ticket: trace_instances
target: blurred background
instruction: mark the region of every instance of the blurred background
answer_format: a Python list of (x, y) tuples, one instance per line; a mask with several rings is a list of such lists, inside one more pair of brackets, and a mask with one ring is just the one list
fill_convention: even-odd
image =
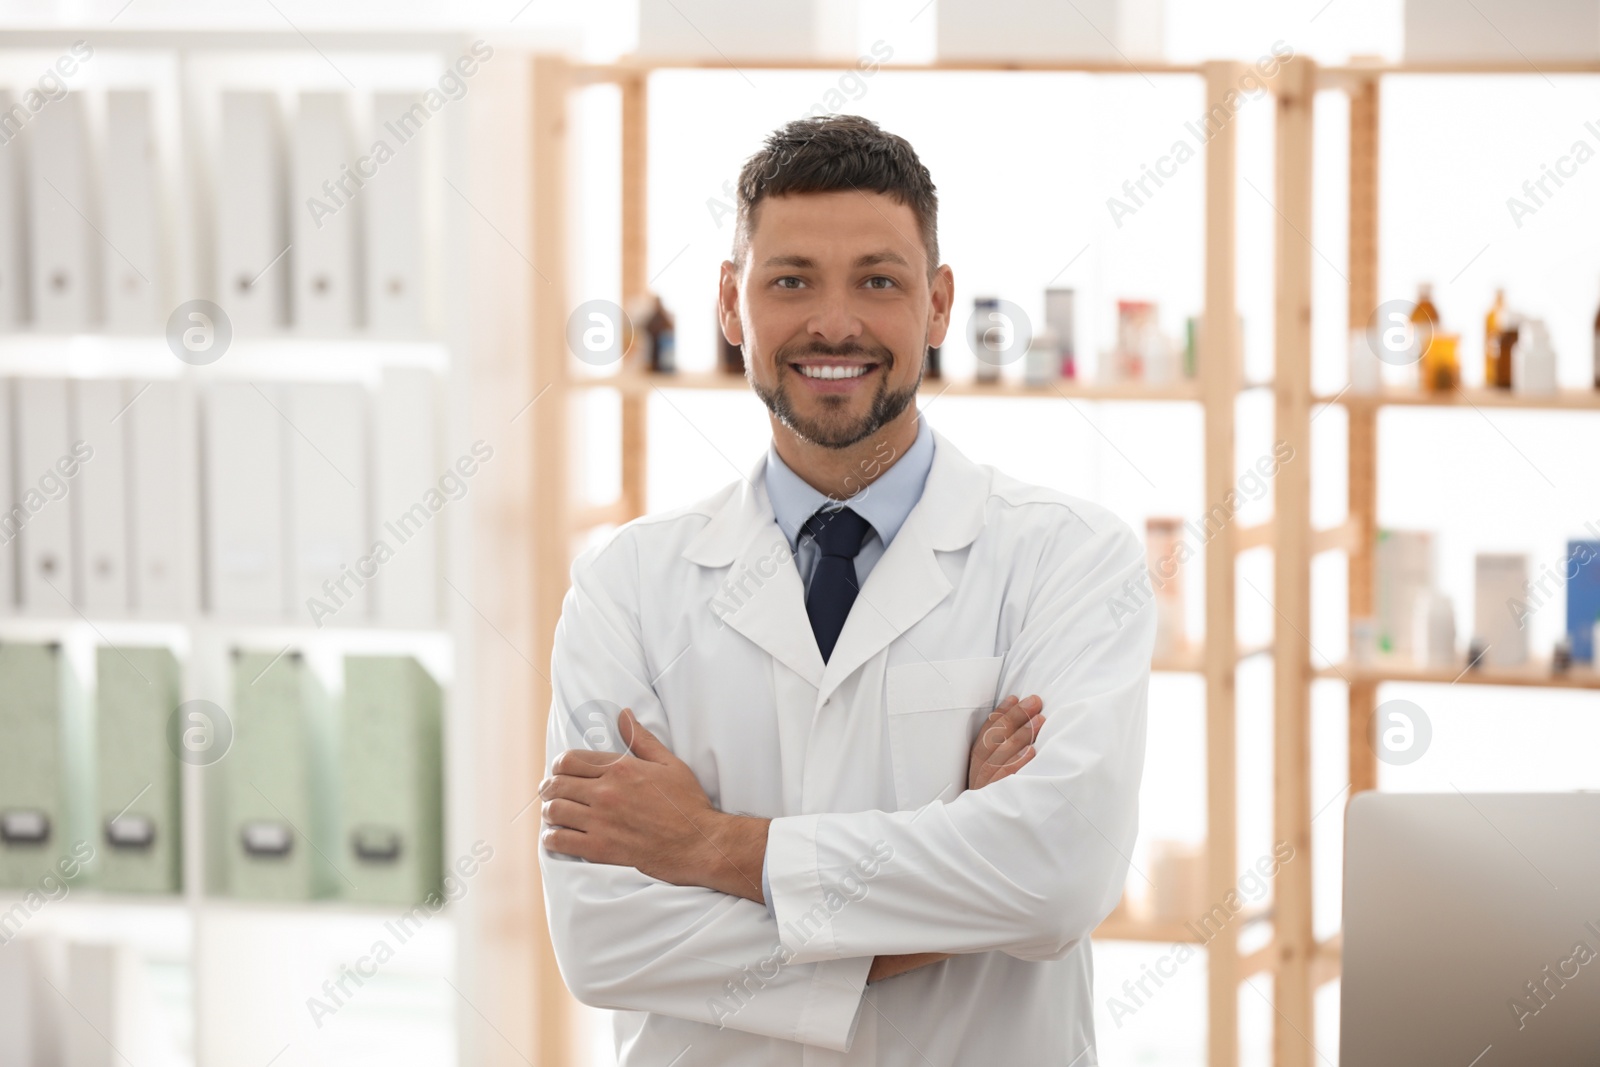
[(927, 370), (921, 407), (972, 458), (1104, 504), (1148, 536), (1160, 621), (1138, 844), (1127, 898), (1093, 942), (1101, 1062), (1152, 1065), (1337, 1063), (1342, 810), (1352, 791), (1596, 789), (1595, 624), (1600, 614), (1600, 532), (1600, 164), (1600, 3), (1595, 0), (789, 0), (756, 6), (725, 0), (462, 0), (450, 5), (280, 0), (0, 3), (0, 959), (0, 1067), (613, 1064), (608, 1013), (572, 1003), (548, 950), (535, 854), (551, 640), (573, 555), (626, 520), (700, 498), (747, 470), (771, 432), (714, 320), (717, 266), (730, 252), (737, 170), (769, 131), (802, 114), (861, 113), (911, 140), (939, 186), (941, 251), (956, 275), (957, 321)]

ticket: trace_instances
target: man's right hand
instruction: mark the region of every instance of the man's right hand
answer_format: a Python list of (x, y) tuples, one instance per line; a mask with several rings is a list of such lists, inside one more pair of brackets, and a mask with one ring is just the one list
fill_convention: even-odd
[(968, 789), (975, 790), (1011, 775), (1032, 759), (1034, 752), (1033, 743), (1046, 721), (1042, 713), (1042, 700), (1035, 694), (1019, 700), (1016, 696), (1007, 696), (988, 717), (972, 747), (969, 764)]

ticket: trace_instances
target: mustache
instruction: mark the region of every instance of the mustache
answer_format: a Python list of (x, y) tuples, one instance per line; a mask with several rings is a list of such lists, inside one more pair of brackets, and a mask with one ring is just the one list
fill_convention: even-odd
[(819, 341), (812, 341), (796, 347), (780, 349), (777, 355), (778, 362), (789, 362), (795, 359), (807, 356), (856, 357), (870, 357), (891, 365), (894, 360), (893, 353), (888, 349), (881, 346), (868, 347), (856, 342), (848, 342), (837, 345), (832, 345)]

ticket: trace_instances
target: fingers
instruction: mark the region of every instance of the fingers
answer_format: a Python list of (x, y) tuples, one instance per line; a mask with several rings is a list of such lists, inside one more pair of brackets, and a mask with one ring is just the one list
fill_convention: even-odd
[[(1033, 742), (1037, 734), (1033, 729), (1024, 728), (1014, 732), (992, 751), (985, 761), (990, 766), (1010, 770), (1020, 766), (1034, 753)], [(1036, 721), (1042, 723), (1042, 717)]]
[(541, 806), (541, 817), (547, 827), (559, 827), (580, 831), (585, 831), (589, 828), (593, 814), (592, 809), (585, 805), (563, 798), (546, 799)]
[(1019, 731), (1031, 741), (1043, 726), (1042, 701), (1036, 694), (1020, 699), (1014, 696), (1007, 696), (990, 715), (979, 735), (977, 747), (979, 754), (987, 756)]
[(590, 778), (598, 778), (622, 757), (615, 753), (576, 748), (566, 750), (557, 756), (551, 767), (553, 774)]

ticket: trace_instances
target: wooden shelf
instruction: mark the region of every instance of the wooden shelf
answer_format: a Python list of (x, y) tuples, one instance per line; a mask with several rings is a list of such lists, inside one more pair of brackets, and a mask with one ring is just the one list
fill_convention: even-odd
[(1465, 664), (1444, 668), (1425, 667), (1400, 663), (1381, 663), (1366, 665), (1345, 663), (1335, 666), (1316, 668), (1315, 675), (1320, 678), (1341, 678), (1358, 683), (1406, 682), (1430, 684), (1457, 684), (1578, 689), (1600, 689), (1600, 673), (1591, 668), (1575, 666), (1567, 673), (1559, 675), (1552, 673), (1547, 662), (1516, 668), (1498, 668), (1483, 666), (1465, 671)]
[(1524, 394), (1502, 389), (1464, 388), (1458, 391), (1443, 393), (1389, 387), (1375, 393), (1358, 393), (1350, 389), (1331, 396), (1318, 396), (1313, 401), (1314, 406), (1338, 403), (1353, 409), (1398, 406), (1476, 408), (1521, 408), (1535, 410), (1600, 410), (1600, 389), (1564, 389), (1550, 394)]
[[(1202, 399), (1198, 381), (1183, 379), (1159, 386), (1139, 381), (1105, 383), (1067, 378), (1050, 384), (1032, 385), (1010, 381), (987, 384), (969, 380), (925, 379), (919, 391), (922, 396), (948, 395), (979, 397), (1138, 401), (1162, 402), (1177, 401), (1198, 403)], [(639, 395), (655, 390), (726, 390), (749, 391), (749, 384), (742, 375), (713, 372), (683, 372), (668, 374), (622, 372), (610, 375), (574, 376), (567, 382), (571, 388), (615, 388), (627, 395)]]

